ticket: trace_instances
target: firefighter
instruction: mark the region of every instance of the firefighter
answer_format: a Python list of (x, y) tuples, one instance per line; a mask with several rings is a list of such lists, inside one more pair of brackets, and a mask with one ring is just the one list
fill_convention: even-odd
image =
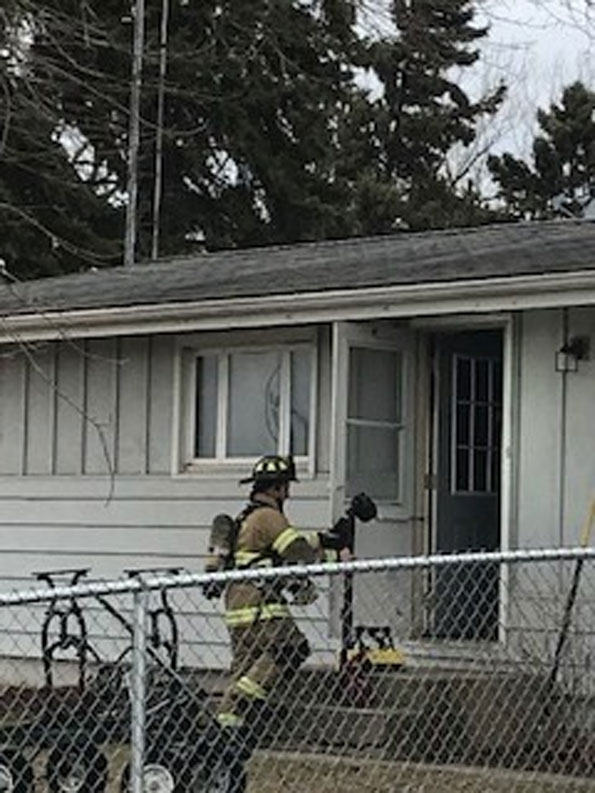
[[(287, 577), (259, 582), (232, 582), (225, 591), (225, 620), (230, 635), (232, 655), (231, 679), (218, 708), (217, 717), (221, 727), (242, 736), (241, 741), (251, 743), (258, 731), (258, 722), (266, 707), (266, 699), (273, 686), (279, 682), (287, 683), (310, 654), (309, 643), (290, 615), (289, 602), (306, 605), (316, 600), (316, 588), (311, 580), (301, 577), (289, 581)], [(250, 476), (239, 483), (252, 485), (249, 502), (236, 521), (237, 530), (232, 566), (238, 569), (316, 562), (347, 547), (350, 541), (348, 521), (340, 520), (330, 531), (302, 533), (291, 525), (283, 510), (292, 482), (297, 481), (294, 462), (291, 457), (267, 455), (257, 461)]]

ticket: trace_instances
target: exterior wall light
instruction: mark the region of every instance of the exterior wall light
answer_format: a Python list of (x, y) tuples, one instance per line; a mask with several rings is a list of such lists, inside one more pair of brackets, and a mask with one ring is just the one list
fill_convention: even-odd
[(579, 367), (579, 361), (588, 360), (590, 356), (590, 338), (586, 336), (573, 336), (556, 352), (556, 372), (577, 372)]

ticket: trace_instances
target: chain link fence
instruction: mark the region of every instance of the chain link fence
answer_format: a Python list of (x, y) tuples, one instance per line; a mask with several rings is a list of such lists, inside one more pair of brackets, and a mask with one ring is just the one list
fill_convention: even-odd
[[(0, 789), (8, 793), (115, 793), (121, 791), (156, 793), (262, 793), (440, 791), (595, 791), (595, 549), (562, 550), (387, 559), (276, 570), (194, 575), (175, 570), (135, 571), (115, 582), (91, 581), (85, 570), (38, 574), (37, 589), (0, 595)], [(251, 622), (224, 621), (224, 598), (207, 598), (204, 590), (219, 583), (259, 591), (264, 601), (286, 604), (292, 618), (255, 608)], [(289, 591), (302, 592), (306, 575), (316, 586), (318, 599), (305, 605), (291, 605)], [(306, 637), (310, 652), (304, 664), (305, 646), (295, 638)], [(237, 724), (225, 719), (236, 708)], [(282, 623), (295, 632), (279, 632)]]

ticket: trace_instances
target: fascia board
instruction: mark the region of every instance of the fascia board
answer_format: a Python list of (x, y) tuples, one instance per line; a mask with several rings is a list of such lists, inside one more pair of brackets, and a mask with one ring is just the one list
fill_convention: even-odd
[(546, 274), (531, 276), (463, 280), (349, 290), (324, 291), (256, 297), (154, 304), (119, 307), (23, 313), (0, 318), (0, 343), (25, 341), (176, 332), (303, 324), (336, 321), (470, 314), (574, 306), (595, 305), (595, 270), (570, 273)]

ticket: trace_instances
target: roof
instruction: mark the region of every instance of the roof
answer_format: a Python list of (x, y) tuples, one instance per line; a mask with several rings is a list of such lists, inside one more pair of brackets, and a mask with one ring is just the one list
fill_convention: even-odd
[(0, 287), (0, 316), (83, 309), (98, 309), (283, 295), (322, 294), (336, 290), (364, 290), (369, 288), (503, 278), (595, 270), (595, 221), (563, 221), (504, 224), (469, 229), (416, 233), (403, 233), (387, 236), (208, 253), (133, 266), (105, 269), (36, 280)]

